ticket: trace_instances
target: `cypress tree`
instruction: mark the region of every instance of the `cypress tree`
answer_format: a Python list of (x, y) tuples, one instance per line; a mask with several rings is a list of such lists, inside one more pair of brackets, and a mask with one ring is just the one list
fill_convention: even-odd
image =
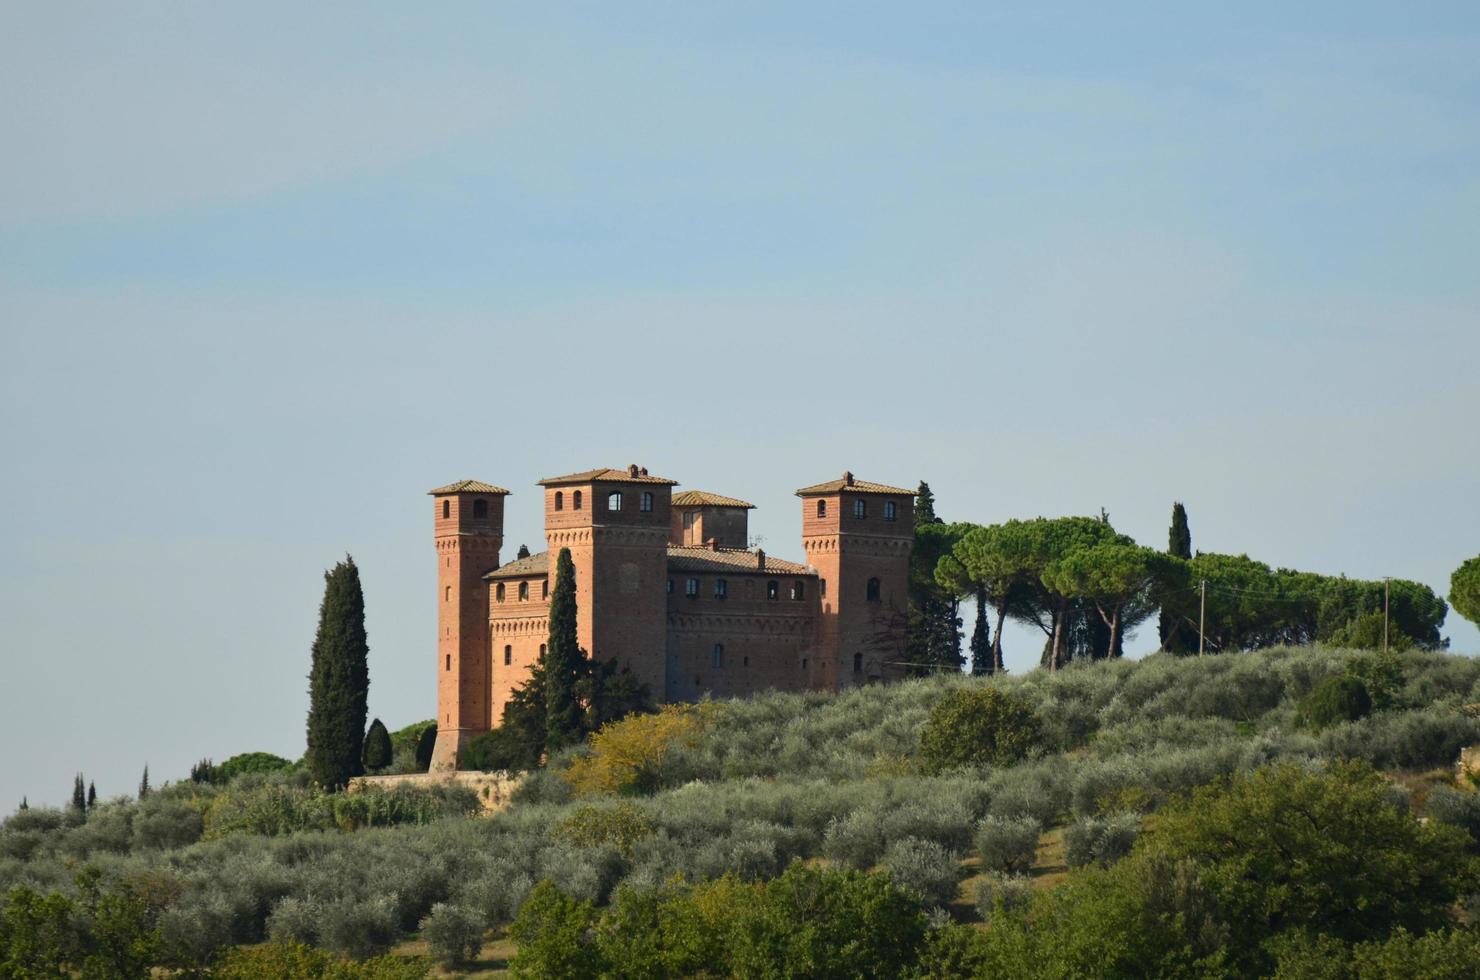
[(583, 735), (583, 710), (576, 696), (576, 685), (584, 673), (584, 658), (577, 644), (577, 614), (574, 565), (568, 548), (562, 548), (557, 559), (556, 581), (551, 598), (547, 652), (543, 672), (543, 690), (546, 709), (546, 750), (553, 751), (579, 741)]
[(80, 772), (75, 775), (74, 784), (71, 800), (71, 809), (77, 816), (84, 816), (86, 812), (86, 796), (85, 783), (82, 775)]
[(19, 808), (21, 811), (25, 811), (29, 809), (28, 801), (26, 797), (24, 796)]
[(990, 627), (987, 617), (988, 604), (985, 586), (978, 585), (976, 589), (976, 616), (972, 636), (970, 641), (971, 659), (971, 671), (973, 675), (986, 675), (994, 673), (994, 661)]
[(429, 770), (436, 743), (437, 727), (434, 723), (425, 727), (418, 737), (415, 748), (415, 759), (420, 772), (425, 772)]
[(914, 515), (916, 525), (925, 524), (937, 524), (944, 522), (936, 516), (933, 493), (927, 482), (922, 480), (917, 488)]
[[(1172, 513), (1167, 554), (1186, 561), (1192, 558), (1191, 540), (1186, 511), (1182, 503), (1175, 501)], [(1182, 636), (1176, 611), (1163, 607), (1159, 615), (1158, 630), (1162, 649), (1171, 652), (1189, 652), (1189, 644)]]
[(326, 587), (320, 609), (319, 625), (312, 649), (306, 761), (313, 778), (322, 786), (335, 790), (343, 788), (350, 778), (363, 773), (362, 758), (368, 695), (368, 645), (364, 623), (364, 603), (358, 570), (350, 556), (325, 574)]
[(87, 796), (87, 806), (89, 810), (93, 809), (96, 804), (97, 796), (94, 783), (89, 781)]
[(138, 798), (141, 802), (149, 796), (151, 790), (149, 778), (148, 766), (146, 762), (141, 779), (138, 792)]
[(381, 769), (391, 764), (393, 750), (389, 732), (380, 719), (376, 718), (372, 722), (364, 738), (363, 766), (366, 771)]

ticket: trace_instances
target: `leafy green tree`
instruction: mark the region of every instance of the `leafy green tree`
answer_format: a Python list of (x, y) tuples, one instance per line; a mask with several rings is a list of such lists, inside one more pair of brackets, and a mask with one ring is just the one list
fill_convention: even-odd
[(389, 732), (380, 719), (376, 718), (372, 722), (364, 738), (363, 765), (366, 771), (380, 770), (390, 765), (393, 756), (392, 745)]
[(1153, 839), (1168, 856), (1194, 860), (1234, 935), (1234, 947), (1250, 967), (1264, 967), (1261, 950), (1268, 939), (1286, 929), (1299, 928), (1349, 941), (1383, 937), (1399, 927), (1421, 933), (1445, 925), (1458, 890), (1473, 878), (1474, 868), (1464, 855), (1465, 831), (1436, 822), (1422, 823), (1389, 801), (1389, 782), (1364, 763), (1343, 763), (1317, 774), (1289, 764), (1236, 774), (1219, 783), (1194, 790), (1192, 797), (1161, 812)]
[(69, 965), (77, 954), (77, 932), (74, 924), (75, 908), (72, 902), (60, 894), (41, 895), (24, 885), (9, 890), (0, 909), (0, 978), (64, 978), (72, 975)]
[(541, 668), (546, 715), (545, 747), (549, 752), (577, 742), (584, 736), (583, 709), (577, 695), (576, 684), (584, 672), (586, 658), (577, 643), (577, 615), (575, 571), (569, 548), (561, 548), (557, 559), (556, 579), (551, 598), (547, 652)]
[(292, 768), (293, 763), (286, 759), (271, 753), (259, 752), (240, 753), (231, 757), (221, 763), (210, 767), (209, 781), (217, 785), (228, 785), (239, 776), (249, 773), (266, 773), (282, 771)]
[(362, 757), (368, 698), (368, 645), (364, 622), (364, 602), (358, 569), (348, 556), (325, 575), (326, 584), (312, 653), (306, 760), (310, 773), (319, 784), (334, 790), (343, 788), (349, 779), (363, 772)]
[(914, 517), (917, 528), (919, 525), (944, 523), (936, 514), (933, 493), (927, 482), (922, 480), (917, 489), (914, 510)]
[(101, 887), (101, 874), (93, 868), (78, 875), (80, 915), (85, 924), (81, 973), (83, 977), (106, 977), (112, 980), (145, 980), (159, 960), (163, 945), (151, 911), (143, 901), (127, 893), (104, 891)]
[[(1185, 625), (1185, 603), (1164, 602), (1159, 616), (1158, 633), (1162, 650), (1175, 653), (1189, 653), (1193, 646), (1187, 640)], [(1190, 530), (1184, 505), (1180, 502), (1174, 502), (1168, 538), (1167, 555), (1188, 562), (1193, 557)]]
[(566, 897), (548, 881), (541, 881), (530, 893), (509, 931), (518, 949), (509, 965), (514, 977), (557, 977), (579, 980), (600, 976), (603, 965), (591, 947), (590, 936), (598, 915), (590, 903)]
[(1451, 577), (1451, 589), (1449, 595), (1449, 601), (1457, 612), (1473, 623), (1480, 624), (1480, 555), (1465, 562), (1456, 569)]
[(1316, 686), (1298, 705), (1296, 715), (1297, 724), (1316, 730), (1366, 717), (1372, 711), (1372, 700), (1363, 682), (1355, 677), (1342, 675), (1328, 678)]
[(1041, 740), (1041, 725), (1030, 703), (1018, 695), (990, 687), (953, 690), (942, 697), (932, 709), (921, 732), (920, 747), (922, 761), (928, 772), (939, 772), (958, 767), (988, 764), (1008, 765), (1021, 759)]
[(1065, 554), (1050, 563), (1043, 571), (1043, 580), (1055, 593), (1083, 598), (1092, 606), (1109, 632), (1107, 650), (1111, 656), (1118, 655), (1122, 630), (1149, 616), (1159, 593), (1181, 582), (1185, 564), (1153, 550), (1118, 540), (1107, 540)]

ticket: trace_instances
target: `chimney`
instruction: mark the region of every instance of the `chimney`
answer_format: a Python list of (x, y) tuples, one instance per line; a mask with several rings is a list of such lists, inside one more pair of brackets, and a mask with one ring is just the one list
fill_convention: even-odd
[(765, 570), (765, 562), (766, 556), (764, 550), (758, 548), (756, 552), (757, 560), (757, 566), (758, 570)]
[(645, 467), (641, 467), (639, 470), (639, 475), (645, 477), (649, 475), (649, 470)]
[(845, 471), (843, 475), (843, 480), (846, 485), (851, 486), (854, 484), (854, 477), (852, 471)]
[(706, 542), (706, 546), (713, 551), (718, 551), (720, 547), (717, 537), (711, 537)]
[(629, 477), (634, 477), (638, 476), (638, 467), (634, 464), (629, 464), (628, 471)]

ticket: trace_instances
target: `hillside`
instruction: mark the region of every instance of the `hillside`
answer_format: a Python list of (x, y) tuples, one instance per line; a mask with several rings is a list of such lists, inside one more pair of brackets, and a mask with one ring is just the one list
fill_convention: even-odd
[[(1110, 878), (1119, 859), (1158, 836), (1157, 816), (1193, 791), (1235, 772), (1313, 774), (1353, 780), (1352, 800), (1368, 785), (1337, 764), (1354, 759), (1386, 773), (1381, 797), (1404, 816), (1403, 834), (1438, 825), (1465, 827), (1447, 845), (1463, 894), (1480, 894), (1468, 862), (1480, 836), (1480, 805), (1471, 787), (1450, 785), (1460, 747), (1480, 743), (1480, 660), (1411, 650), (1397, 660), (1309, 648), (1279, 648), (1239, 655), (1098, 662), (992, 680), (946, 676), (832, 694), (771, 694), (624, 722), (590, 748), (563, 754), (526, 779), (510, 809), (492, 818), (470, 818), (475, 802), (454, 791), (327, 797), (304, 786), (301, 776), (247, 774), (224, 788), (181, 782), (144, 799), (103, 802), (87, 818), (35, 809), (15, 814), (0, 829), (0, 886), (76, 895), (78, 867), (96, 868), (103, 888), (138, 898), (161, 933), (161, 960), (207, 965), (223, 947), (291, 939), (360, 958), (381, 953), (415, 933), (437, 903), (430, 934), (503, 930), (542, 880), (567, 898), (603, 906), (617, 894), (669, 895), (675, 881), (772, 881), (798, 859), (812, 866), (886, 872), (922, 914), (937, 904), (979, 936), (1031, 928), (1004, 918), (981, 932), (984, 913), (1056, 915), (1018, 893), (1121, 888)], [(951, 693), (989, 687), (1020, 698), (1036, 720), (1033, 746), (1021, 761), (929, 772), (920, 737), (933, 708)], [(1357, 678), (1371, 705), (1368, 717), (1319, 726), (1299, 723), (1302, 700), (1330, 678)], [(1027, 881), (984, 874), (991, 864), (1004, 871), (1038, 865)], [(1041, 857), (1051, 851), (1085, 870), (1048, 869)], [(1236, 935), (1216, 957), (1237, 962)], [(1200, 960), (1204, 974), (1223, 968)]]

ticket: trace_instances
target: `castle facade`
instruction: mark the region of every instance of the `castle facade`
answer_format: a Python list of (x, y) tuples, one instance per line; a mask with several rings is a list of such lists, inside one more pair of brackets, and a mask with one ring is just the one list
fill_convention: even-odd
[(595, 660), (615, 660), (633, 670), (659, 701), (674, 702), (775, 690), (829, 690), (902, 677), (909, 559), (914, 540), (913, 491), (854, 479), (853, 474), (795, 491), (801, 502), (803, 563), (782, 560), (748, 546), (748, 513), (754, 506), (739, 499), (693, 490), (673, 493), (676, 482), (631, 465), (625, 469), (599, 469), (542, 479), (547, 550), (500, 564), (506, 489), (470, 479), (431, 491), (438, 566), (438, 729), (433, 769), (453, 769), (467, 741), (498, 724), (511, 693), (526, 680), (547, 643), (550, 596), (559, 549), (569, 548), (575, 566), (578, 644)]

